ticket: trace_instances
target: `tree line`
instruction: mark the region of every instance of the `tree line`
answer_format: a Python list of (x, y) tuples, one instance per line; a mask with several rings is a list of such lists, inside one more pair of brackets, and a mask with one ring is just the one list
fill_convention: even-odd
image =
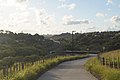
[(30, 62), (35, 61), (42, 57), (43, 56), (53, 53), (53, 52), (57, 54), (61, 53), (66, 50), (84, 51), (109, 51), (113, 50), (120, 49), (120, 31), (114, 31), (98, 32), (80, 33), (75, 33), (73, 36), (73, 43), (72, 40), (72, 34), (70, 33), (63, 33), (59, 35), (54, 35), (46, 38), (45, 36), (37, 34), (32, 35), (27, 33), (14, 33), (10, 31), (8, 31), (0, 30), (0, 66), (9, 65), (11, 65), (15, 63), (16, 62)]
[(113, 50), (120, 49), (120, 31), (107, 31), (103, 32), (97, 32), (81, 33), (75, 33), (73, 37), (73, 44), (72, 41), (72, 34), (70, 33), (63, 33), (59, 35), (55, 35), (51, 37), (54, 39), (60, 41), (62, 45), (64, 48), (64, 50), (74, 50), (87, 51), (85, 50), (92, 51), (109, 51)]
[(52, 41), (54, 40), (47, 39), (43, 36), (38, 34), (34, 34), (34, 35), (26, 33), (14, 33), (10, 31), (0, 30), (0, 66), (9, 65), (11, 65), (18, 61), (19, 62), (28, 62), (36, 60), (41, 57), (47, 55), (51, 52), (53, 52), (60, 53), (61, 49), (61, 47), (59, 43)]

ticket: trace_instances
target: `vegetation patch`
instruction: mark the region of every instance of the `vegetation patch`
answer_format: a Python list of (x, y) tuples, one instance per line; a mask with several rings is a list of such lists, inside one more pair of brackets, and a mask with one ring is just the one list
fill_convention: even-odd
[(111, 68), (109, 67), (107, 67), (101, 64), (99, 60), (97, 58), (93, 58), (89, 60), (88, 60), (86, 64), (85, 65), (87, 70), (89, 71), (100, 80), (120, 80), (120, 70)]
[(44, 63), (39, 64), (35, 64), (32, 66), (27, 68), (23, 71), (21, 71), (14, 75), (13, 75), (12, 79), (11, 77), (7, 80), (35, 80), (41, 75), (48, 70), (61, 63), (62, 62), (70, 60), (74, 60), (84, 58), (89, 56), (87, 55), (83, 55), (79, 56), (61, 56), (54, 58), (50, 59), (46, 59), (44, 62)]

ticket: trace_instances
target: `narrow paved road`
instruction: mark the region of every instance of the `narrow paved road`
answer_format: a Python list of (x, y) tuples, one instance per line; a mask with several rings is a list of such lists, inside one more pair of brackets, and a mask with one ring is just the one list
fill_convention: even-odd
[(38, 80), (97, 80), (95, 77), (85, 70), (84, 66), (85, 62), (89, 59), (87, 58), (85, 59), (83, 59), (71, 61), (65, 62), (52, 69), (48, 71), (39, 78)]

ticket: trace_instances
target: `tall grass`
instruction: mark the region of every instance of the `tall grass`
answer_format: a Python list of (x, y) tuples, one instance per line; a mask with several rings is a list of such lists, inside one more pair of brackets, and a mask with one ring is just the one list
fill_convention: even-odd
[(108, 52), (107, 52), (100, 55), (100, 60), (102, 64), (108, 66), (112, 68), (116, 68), (120, 69), (120, 50), (116, 50)]
[[(87, 55), (82, 55), (80, 56), (61, 56), (54, 58), (50, 59), (46, 59), (44, 62), (44, 63), (39, 64), (35, 64), (32, 66), (28, 67), (22, 71), (19, 72), (15, 74), (11, 77), (7, 77), (9, 78), (6, 80), (35, 80), (41, 75), (48, 70), (61, 63), (62, 62), (70, 60), (80, 59), (89, 56)], [(4, 78), (3, 80), (5, 80)]]
[(100, 80), (120, 80), (120, 70), (116, 69), (115, 69), (108, 67), (102, 65), (97, 58), (93, 58), (89, 60), (88, 60), (86, 64), (85, 65), (87, 70), (88, 70), (95, 76)]
[(106, 57), (115, 58), (120, 57), (120, 50), (116, 50), (108, 52), (102, 54), (101, 57), (105, 57), (108, 58)]

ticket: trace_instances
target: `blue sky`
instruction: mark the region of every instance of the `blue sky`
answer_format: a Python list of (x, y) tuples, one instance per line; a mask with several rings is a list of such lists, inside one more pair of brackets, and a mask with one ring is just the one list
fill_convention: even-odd
[(103, 31), (111, 31), (120, 30), (120, 0), (0, 0), (0, 29), (9, 30), (15, 32), (21, 32), (36, 34), (34, 33), (45, 34), (57, 34), (61, 33), (74, 31), (79, 32), (84, 32)]

